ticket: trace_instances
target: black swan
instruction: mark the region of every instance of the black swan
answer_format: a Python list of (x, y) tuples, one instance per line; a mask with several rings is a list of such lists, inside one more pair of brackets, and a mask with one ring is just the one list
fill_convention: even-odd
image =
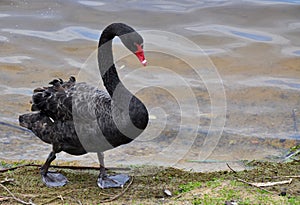
[(67, 179), (62, 174), (48, 171), (50, 164), (56, 157), (56, 153), (63, 151), (73, 155), (80, 155), (90, 152), (97, 152), (100, 164), (100, 172), (97, 183), (99, 187), (103, 188), (114, 187), (122, 187), (129, 180), (129, 176), (123, 175), (110, 176), (106, 174), (103, 151), (131, 142), (135, 138), (145, 129), (148, 123), (148, 112), (144, 104), (128, 90), (124, 86), (119, 78), (114, 64), (112, 52), (112, 40), (116, 35), (120, 38), (122, 42), (130, 51), (136, 55), (141, 63), (145, 66), (146, 62), (143, 49), (143, 39), (134, 29), (127, 25), (122, 23), (113, 23), (104, 29), (99, 40), (98, 49), (98, 65), (102, 79), (107, 91), (100, 90), (85, 83), (76, 83), (76, 79), (72, 76), (67, 83), (60, 79), (56, 79), (50, 82), (50, 86), (35, 89), (32, 99), (32, 105), (31, 109), (33, 112), (19, 116), (19, 121), (20, 125), (29, 129), (38, 137), (43, 141), (53, 145), (53, 150), (40, 170), (43, 181), (47, 186), (62, 186), (67, 183)]

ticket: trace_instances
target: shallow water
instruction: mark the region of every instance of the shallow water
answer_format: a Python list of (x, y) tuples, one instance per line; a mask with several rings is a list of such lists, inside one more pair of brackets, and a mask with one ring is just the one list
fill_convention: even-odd
[[(52, 148), (48, 145), (44, 144), (31, 133), (18, 128), (18, 115), (30, 111), (30, 97), (33, 88), (45, 85), (52, 79), (58, 77), (66, 79), (72, 74), (80, 80), (85, 80), (95, 85), (99, 82), (94, 53), (101, 30), (111, 22), (125, 22), (141, 32), (145, 40), (145, 49), (149, 67), (141, 68), (136, 59), (123, 48), (118, 40), (115, 41), (114, 53), (120, 75), (126, 86), (143, 100), (151, 114), (149, 127), (136, 142), (107, 152), (106, 160), (108, 165), (123, 164), (154, 164), (168, 165), (197, 170), (208, 170), (225, 168), (224, 161), (231, 161), (236, 167), (240, 167), (239, 159), (274, 159), (283, 157), (287, 148), (299, 142), (300, 136), (297, 126), (300, 122), (298, 113), (292, 114), (293, 109), (300, 110), (300, 1), (220, 1), (129, 1), (125, 4), (118, 1), (38, 1), (0, 1), (0, 42), (1, 46), (0, 57), (1, 74), (0, 79), (0, 131), (0, 159), (33, 159), (44, 160)], [(57, 159), (68, 160), (77, 160), (87, 164), (97, 161), (93, 154), (82, 157), (72, 157), (61, 153)]]

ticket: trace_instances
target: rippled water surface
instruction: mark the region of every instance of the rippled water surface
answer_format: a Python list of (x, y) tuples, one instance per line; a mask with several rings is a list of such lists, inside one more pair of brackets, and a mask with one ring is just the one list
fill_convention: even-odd
[[(107, 152), (106, 159), (108, 165), (123, 164), (152, 164), (171, 165), (188, 169), (205, 170), (224, 168), (225, 161), (230, 161), (240, 168), (239, 161), (245, 159), (274, 159), (283, 157), (287, 148), (299, 143), (300, 135), (298, 131), (300, 104), (300, 2), (275, 0), (255, 1), (129, 1), (125, 3), (118, 1), (87, 1), (83, 0), (53, 1), (41, 1), (37, 2), (4, 0), (0, 2), (0, 73), (0, 144), (1, 150), (0, 159), (33, 159), (44, 160), (52, 147), (43, 143), (32, 134), (18, 126), (18, 114), (29, 112), (31, 95), (34, 88), (45, 85), (53, 78), (69, 79), (70, 74), (95, 85), (99, 83), (95, 52), (99, 36), (104, 27), (113, 22), (124, 22), (132, 26), (142, 34), (145, 40), (145, 48), (148, 64), (147, 68), (142, 68), (134, 57), (121, 45), (120, 40), (115, 40), (114, 53), (119, 73), (126, 86), (143, 100), (150, 113), (150, 123), (143, 135), (133, 143)], [(93, 154), (75, 158), (61, 153), (57, 159), (66, 160), (78, 160), (85, 164), (96, 163), (96, 159)]]

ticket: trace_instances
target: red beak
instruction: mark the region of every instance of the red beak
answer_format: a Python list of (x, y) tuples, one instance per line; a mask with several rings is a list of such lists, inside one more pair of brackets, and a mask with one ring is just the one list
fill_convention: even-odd
[(141, 63), (145, 66), (146, 66), (147, 62), (146, 58), (145, 60), (144, 52), (141, 46), (142, 45), (137, 45), (137, 52), (136, 50), (135, 54)]
[(146, 66), (147, 62), (146, 58), (145, 60), (144, 52), (136, 52), (135, 54), (141, 63), (145, 66)]

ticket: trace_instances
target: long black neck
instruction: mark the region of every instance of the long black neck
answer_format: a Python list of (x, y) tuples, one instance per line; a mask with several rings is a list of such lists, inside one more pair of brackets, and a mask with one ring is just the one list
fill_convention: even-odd
[(120, 36), (134, 31), (133, 29), (121, 23), (114, 23), (105, 28), (101, 35), (99, 42), (98, 49), (98, 63), (101, 75), (104, 85), (106, 88), (111, 97), (112, 97), (114, 92), (117, 87), (119, 88), (126, 89), (125, 88), (120, 80), (114, 63), (112, 51), (112, 41), (115, 36)]
[(99, 42), (98, 49), (98, 62), (99, 68), (104, 85), (112, 99), (113, 103), (121, 110), (129, 110), (129, 115), (134, 125), (139, 129), (143, 130), (147, 126), (148, 120), (148, 113), (146, 108), (143, 103), (130, 92), (121, 82), (115, 67), (113, 58), (112, 49), (112, 39), (116, 36), (120, 36), (128, 34), (135, 31), (130, 27), (121, 23), (114, 23), (105, 28), (101, 35)]

